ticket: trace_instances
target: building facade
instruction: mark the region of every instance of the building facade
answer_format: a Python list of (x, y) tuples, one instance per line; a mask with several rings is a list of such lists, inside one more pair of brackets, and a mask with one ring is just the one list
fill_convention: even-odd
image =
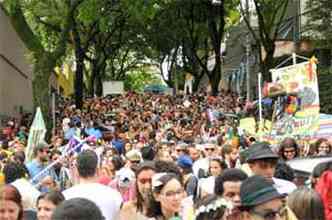
[(32, 65), (28, 62), (27, 55), (28, 51), (10, 23), (10, 21), (0, 7), (0, 119), (10, 116), (18, 116), (22, 112), (33, 112), (32, 80)]

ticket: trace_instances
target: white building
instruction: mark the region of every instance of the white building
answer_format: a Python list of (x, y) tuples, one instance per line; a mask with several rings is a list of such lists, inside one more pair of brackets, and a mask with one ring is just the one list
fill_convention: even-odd
[(22, 111), (27, 111), (32, 112), (33, 108), (32, 93), (32, 65), (28, 63), (27, 54), (27, 50), (23, 43), (18, 36), (10, 23), (10, 20), (0, 8), (0, 119), (2, 119), (6, 116), (17, 116)]

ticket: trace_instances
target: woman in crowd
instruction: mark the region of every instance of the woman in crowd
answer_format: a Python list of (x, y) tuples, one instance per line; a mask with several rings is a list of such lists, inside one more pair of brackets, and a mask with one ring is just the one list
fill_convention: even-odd
[(288, 198), (287, 203), (289, 207), (300, 220), (325, 220), (324, 211), (324, 206), (321, 198), (319, 194), (315, 191), (314, 190), (303, 187), (298, 189), (289, 195)]
[(214, 193), (215, 179), (217, 176), (221, 175), (224, 170), (228, 168), (227, 167), (226, 163), (222, 160), (218, 158), (214, 158), (210, 160), (209, 165), (209, 177), (201, 179), (200, 180), (198, 186), (199, 184), (199, 197), (204, 197), (208, 194), (212, 194)]
[(315, 144), (316, 150), (316, 154), (320, 156), (323, 156), (331, 154), (332, 147), (331, 146), (331, 145), (328, 140), (324, 138), (321, 138), (317, 140)]
[(0, 187), (0, 220), (23, 220), (23, 209), (21, 196), (19, 192), (14, 186), (10, 185), (5, 185)]
[(238, 147), (236, 147), (230, 144), (224, 144), (222, 147), (222, 157), (223, 157), (225, 162), (226, 162), (228, 168), (240, 168), (239, 154), (239, 150)]
[(147, 213), (149, 212), (151, 199), (152, 199), (152, 191), (151, 184), (152, 178), (155, 174), (156, 169), (153, 162), (145, 162), (140, 164), (135, 173), (136, 177), (135, 188), (136, 186), (136, 199), (126, 202), (121, 209), (120, 220), (126, 220), (130, 219), (133, 220), (143, 220), (147, 219)]
[(179, 177), (174, 174), (168, 173), (158, 173), (153, 176), (152, 181), (152, 186), (153, 198), (150, 207), (151, 209), (148, 214), (149, 217), (153, 217), (157, 220), (166, 220), (179, 216), (181, 209), (181, 203), (185, 196), (185, 191)]
[(52, 217), (53, 212), (57, 206), (65, 200), (65, 199), (62, 193), (57, 191), (53, 191), (51, 192), (45, 193), (38, 197), (37, 202), (37, 214), (38, 220), (51, 220), (51, 215)]
[(279, 154), (281, 158), (285, 161), (291, 160), (297, 157), (298, 157), (299, 152), (298, 145), (294, 139), (292, 138), (285, 138), (281, 143), (279, 149)]

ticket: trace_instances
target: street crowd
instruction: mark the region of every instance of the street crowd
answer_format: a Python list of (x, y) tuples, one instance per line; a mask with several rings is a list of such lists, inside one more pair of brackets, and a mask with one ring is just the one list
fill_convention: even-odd
[(258, 140), (255, 134), (249, 134), (239, 128), (239, 118), (253, 114), (254, 110), (245, 100), (234, 93), (222, 91), (218, 96), (210, 96), (204, 93), (172, 96), (148, 93), (140, 94), (131, 92), (121, 95), (98, 98), (86, 98), (81, 109), (77, 109), (73, 101), (65, 99), (59, 101), (56, 111), (56, 125), (48, 142), (41, 141), (33, 146), (33, 159), (28, 161), (25, 154), (31, 121), (31, 116), (8, 120), (0, 135), (0, 220), (102, 220), (167, 220), (171, 219), (194, 220), (278, 220), (332, 220), (332, 161), (318, 164), (305, 184), (297, 176), (287, 162), (296, 158), (327, 156), (331, 153), (331, 143), (326, 139), (319, 139), (305, 152), (300, 140), (288, 136), (275, 146)]

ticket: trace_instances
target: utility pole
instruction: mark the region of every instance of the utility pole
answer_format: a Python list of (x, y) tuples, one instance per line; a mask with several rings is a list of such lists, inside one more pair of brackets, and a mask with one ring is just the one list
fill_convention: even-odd
[[(247, 96), (247, 101), (249, 102), (251, 99), (251, 91), (250, 93), (251, 88), (251, 84), (250, 67), (250, 40), (249, 29), (246, 38), (246, 80), (247, 78), (246, 82)], [(249, 0), (246, 0), (246, 15), (249, 22), (250, 25), (250, 19), (249, 4)]]

